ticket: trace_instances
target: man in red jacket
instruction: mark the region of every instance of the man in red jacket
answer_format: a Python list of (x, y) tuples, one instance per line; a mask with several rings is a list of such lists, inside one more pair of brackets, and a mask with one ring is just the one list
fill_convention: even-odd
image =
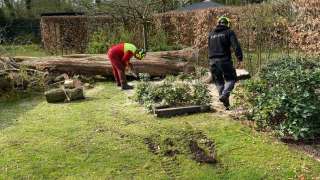
[(117, 85), (117, 86), (121, 86), (121, 89), (124, 90), (133, 89), (133, 87), (127, 84), (127, 82), (125, 74), (125, 69), (128, 67), (131, 71), (135, 71), (133, 70), (133, 66), (130, 62), (130, 59), (134, 56), (136, 59), (141, 60), (145, 57), (146, 53), (143, 49), (138, 49), (135, 45), (128, 43), (122, 43), (113, 46), (109, 49), (108, 54), (109, 59), (111, 62), (113, 70), (113, 74), (115, 78)]

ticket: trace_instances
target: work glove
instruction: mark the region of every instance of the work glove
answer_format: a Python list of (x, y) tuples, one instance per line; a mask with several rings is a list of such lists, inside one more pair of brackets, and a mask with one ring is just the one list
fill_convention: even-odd
[(239, 61), (238, 59), (236, 68), (238, 69), (242, 69), (243, 67), (243, 61)]
[(132, 71), (131, 70), (131, 75), (135, 78), (137, 79), (138, 77), (137, 73)]

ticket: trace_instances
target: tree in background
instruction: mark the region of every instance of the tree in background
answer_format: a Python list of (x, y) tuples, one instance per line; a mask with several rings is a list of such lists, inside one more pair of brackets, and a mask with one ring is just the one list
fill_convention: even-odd
[[(203, 1), (201, 0), (0, 0), (0, 9), (5, 12), (6, 15), (11, 18), (27, 17), (35, 18), (39, 17), (41, 13), (53, 12), (80, 11), (92, 11), (109, 12), (110, 9), (113, 13), (119, 10), (116, 14), (125, 13), (122, 9), (128, 9), (125, 7), (136, 7), (140, 6), (141, 10), (148, 6), (148, 11), (157, 13), (161, 13), (177, 9), (186, 5)], [(251, 3), (259, 3), (264, 0), (212, 0), (212, 1), (221, 3), (226, 4), (232, 4), (237, 5)]]
[(31, 0), (25, 0), (26, 9), (29, 10), (31, 10)]
[(0, 21), (6, 20), (5, 19), (6, 16), (5, 15), (4, 9), (2, 8), (0, 8)]
[(9, 13), (10, 17), (14, 17), (15, 16), (15, 12), (13, 4), (13, 2), (9, 0), (3, 0), (4, 2), (4, 4), (7, 9)]
[(32, 12), (31, 13), (32, 7), (32, 3), (31, 5), (32, 0), (25, 0), (25, 5), (28, 16), (31, 16)]
[[(144, 48), (148, 51), (148, 27), (152, 17), (152, 14), (154, 14), (158, 8), (156, 6), (162, 3), (160, 2), (162, 1), (142, 0), (120, 0), (116, 1), (110, 1), (112, 2), (105, 4), (108, 6), (114, 10), (115, 11), (111, 11), (113, 15), (114, 16), (118, 16), (125, 20), (131, 19), (136, 25), (143, 25), (142, 32)], [(164, 8), (159, 8), (162, 9), (166, 9)], [(121, 14), (118, 13), (121, 12)]]
[(105, 12), (120, 20), (125, 24), (129, 21), (134, 23), (136, 25), (142, 25), (142, 32), (144, 48), (148, 51), (148, 33), (150, 25), (153, 15), (157, 13), (161, 13), (177, 9), (185, 5), (192, 3), (202, 1), (200, 0), (114, 0), (104, 1), (100, 0), (98, 4), (98, 11)]
[(27, 18), (25, 19), (32, 18), (39, 18), (42, 13), (54, 12), (69, 11), (73, 11), (73, 9), (77, 9), (77, 4), (73, 3), (75, 1), (67, 0), (16, 0), (0, 0), (1, 4), (0, 9), (5, 12), (5, 14), (8, 18), (12, 19), (21, 18)]

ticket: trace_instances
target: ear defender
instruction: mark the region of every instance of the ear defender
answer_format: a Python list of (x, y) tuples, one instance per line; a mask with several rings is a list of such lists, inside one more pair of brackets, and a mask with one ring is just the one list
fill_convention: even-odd
[(230, 28), (231, 24), (231, 20), (227, 17), (225, 16), (221, 16), (220, 18), (219, 16), (218, 23), (218, 24), (222, 24), (225, 25)]
[(139, 49), (137, 53), (136, 52), (136, 57), (141, 60), (146, 56), (146, 53), (144, 49)]

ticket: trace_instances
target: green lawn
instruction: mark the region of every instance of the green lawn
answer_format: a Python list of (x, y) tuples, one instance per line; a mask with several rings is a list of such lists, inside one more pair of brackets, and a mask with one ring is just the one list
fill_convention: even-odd
[[(132, 103), (125, 94), (109, 83), (98, 84), (95, 89), (88, 91), (88, 100), (66, 104), (47, 104), (42, 97), (30, 98), (13, 102), (0, 102), (0, 179), (152, 179), (280, 179), (296, 178), (302, 175), (309, 179), (320, 177), (320, 163), (300, 152), (295, 151), (267, 136), (256, 132), (234, 120), (212, 113), (201, 114), (167, 119), (158, 119), (148, 114), (139, 106)], [(174, 157), (163, 156), (162, 154), (152, 154), (145, 143), (145, 138), (156, 137), (160, 139), (170, 138), (177, 140), (185, 138), (185, 132), (200, 131), (216, 141), (218, 161), (217, 165), (209, 165), (196, 163), (183, 147), (179, 141), (174, 142), (182, 153)]]
[(49, 55), (40, 47), (40, 45), (35, 44), (31, 44), (29, 45), (0, 45), (0, 53), (1, 55), (10, 56), (28, 56), (41, 57)]

